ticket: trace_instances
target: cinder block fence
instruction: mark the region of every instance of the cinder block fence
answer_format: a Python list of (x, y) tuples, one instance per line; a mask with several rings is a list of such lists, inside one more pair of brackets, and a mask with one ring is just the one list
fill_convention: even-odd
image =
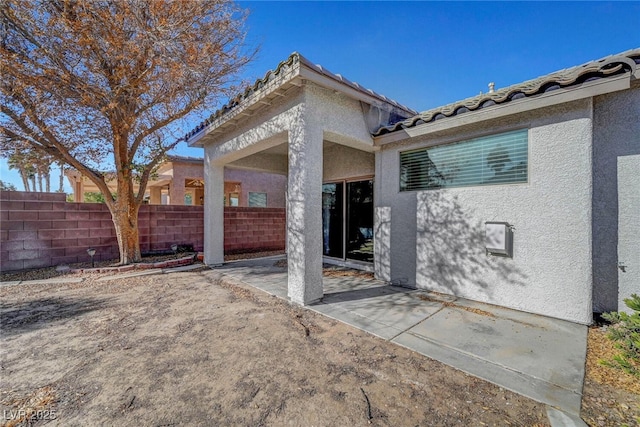
[(279, 208), (225, 207), (224, 216), (224, 245), (225, 253), (240, 253), (258, 250), (285, 249), (285, 238), (286, 218), (285, 209)]
[[(106, 205), (97, 203), (70, 203), (65, 201), (65, 193), (51, 193), (7, 192), (3, 190), (0, 194), (0, 270), (7, 271), (53, 266), (90, 260), (85, 250), (90, 247), (96, 249), (96, 261), (118, 258), (118, 249), (114, 226)], [(146, 252), (169, 249), (172, 244), (191, 245), (197, 250), (202, 250), (204, 238), (203, 206), (143, 205), (139, 213), (139, 228), (141, 252)], [(245, 208), (225, 207), (225, 253), (232, 253), (284, 249), (285, 223), (285, 209)]]

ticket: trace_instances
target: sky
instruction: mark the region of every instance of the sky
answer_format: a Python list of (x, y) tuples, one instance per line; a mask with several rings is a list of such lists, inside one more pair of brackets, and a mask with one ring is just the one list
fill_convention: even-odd
[[(263, 76), (295, 51), (317, 64), (418, 111), (427, 110), (488, 91), (488, 83), (494, 82), (497, 89), (640, 46), (640, 1), (632, 2), (430, 2), (337, 1), (323, 2), (299, 1), (278, 2), (266, 1), (242, 1), (238, 4), (250, 12), (246, 25), (248, 46), (259, 48), (256, 58), (244, 71), (241, 77), (250, 82)], [(3, 159), (0, 163), (0, 179), (14, 184), (20, 190), (24, 189), (17, 173), (9, 170)], [(202, 149), (188, 147), (183, 143), (174, 154), (203, 157)], [(197, 123), (187, 125), (183, 133), (190, 131)], [(52, 179), (52, 187), (57, 188), (57, 179)]]

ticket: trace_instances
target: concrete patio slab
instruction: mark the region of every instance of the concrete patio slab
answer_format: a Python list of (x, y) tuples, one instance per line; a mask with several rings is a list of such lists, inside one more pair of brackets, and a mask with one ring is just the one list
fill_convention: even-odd
[[(519, 322), (491, 313), (491, 315), (478, 314), (453, 307), (445, 307), (436, 314), (407, 331), (410, 334), (457, 349), (457, 350), (528, 375), (551, 382), (560, 387), (570, 389), (572, 385), (581, 380), (584, 363), (573, 358), (577, 350), (586, 340), (586, 330), (583, 326), (557, 320), (556, 322), (569, 323), (558, 328), (546, 329), (538, 324), (534, 324), (538, 319), (531, 315), (528, 323)], [(551, 358), (552, 364), (542, 366), (538, 361), (544, 358)], [(553, 333), (547, 334), (548, 329)]]
[[(586, 327), (554, 319), (555, 322), (562, 322), (559, 328), (544, 327), (537, 323), (539, 316), (529, 315), (526, 323), (505, 318), (493, 313), (493, 307), (485, 305), (484, 310), (491, 315), (473, 313), (460, 308), (446, 307), (394, 339), (395, 342), (471, 374), (570, 413), (578, 414), (580, 409), (582, 384), (584, 376), (584, 362), (586, 355)], [(550, 320), (544, 318), (542, 324)]]
[[(308, 308), (449, 365), (550, 406), (552, 426), (561, 425), (565, 417), (578, 426), (586, 352), (587, 326), (436, 293), (392, 286), (380, 281), (358, 276), (323, 278), (324, 299)], [(273, 266), (277, 259), (243, 261), (226, 264), (216, 270), (222, 278), (226, 276), (287, 300), (287, 269)]]
[(350, 324), (387, 340), (391, 339), (417, 324), (435, 313), (441, 308), (440, 304), (422, 301), (407, 293), (407, 289), (393, 286), (381, 285), (379, 281), (374, 287), (372, 283), (364, 283), (362, 289), (352, 286), (352, 290), (326, 294), (322, 301), (308, 307), (313, 310)]

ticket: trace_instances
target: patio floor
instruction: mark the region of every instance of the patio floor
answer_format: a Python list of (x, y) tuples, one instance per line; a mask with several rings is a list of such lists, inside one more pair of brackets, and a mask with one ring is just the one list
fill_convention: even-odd
[[(359, 277), (323, 277), (324, 295), (322, 302), (306, 307), (483, 379), (558, 409), (575, 420), (578, 426), (583, 383), (586, 352), (587, 327), (570, 322), (444, 295), (392, 286), (380, 281)], [(217, 269), (224, 276), (229, 276), (283, 299), (287, 299), (287, 268), (273, 266), (278, 259), (273, 257), (228, 263)]]

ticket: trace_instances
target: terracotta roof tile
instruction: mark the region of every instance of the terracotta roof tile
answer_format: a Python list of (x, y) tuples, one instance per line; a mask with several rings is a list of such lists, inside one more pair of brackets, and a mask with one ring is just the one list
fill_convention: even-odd
[(531, 97), (559, 89), (578, 85), (595, 80), (609, 77), (629, 72), (633, 73), (640, 68), (640, 47), (619, 54), (608, 56), (599, 60), (591, 61), (582, 65), (561, 70), (541, 77), (517, 84), (491, 92), (482, 94), (423, 112), (412, 117), (378, 129), (373, 136), (379, 136), (402, 129), (414, 127), (419, 125), (481, 109), (523, 98)]

